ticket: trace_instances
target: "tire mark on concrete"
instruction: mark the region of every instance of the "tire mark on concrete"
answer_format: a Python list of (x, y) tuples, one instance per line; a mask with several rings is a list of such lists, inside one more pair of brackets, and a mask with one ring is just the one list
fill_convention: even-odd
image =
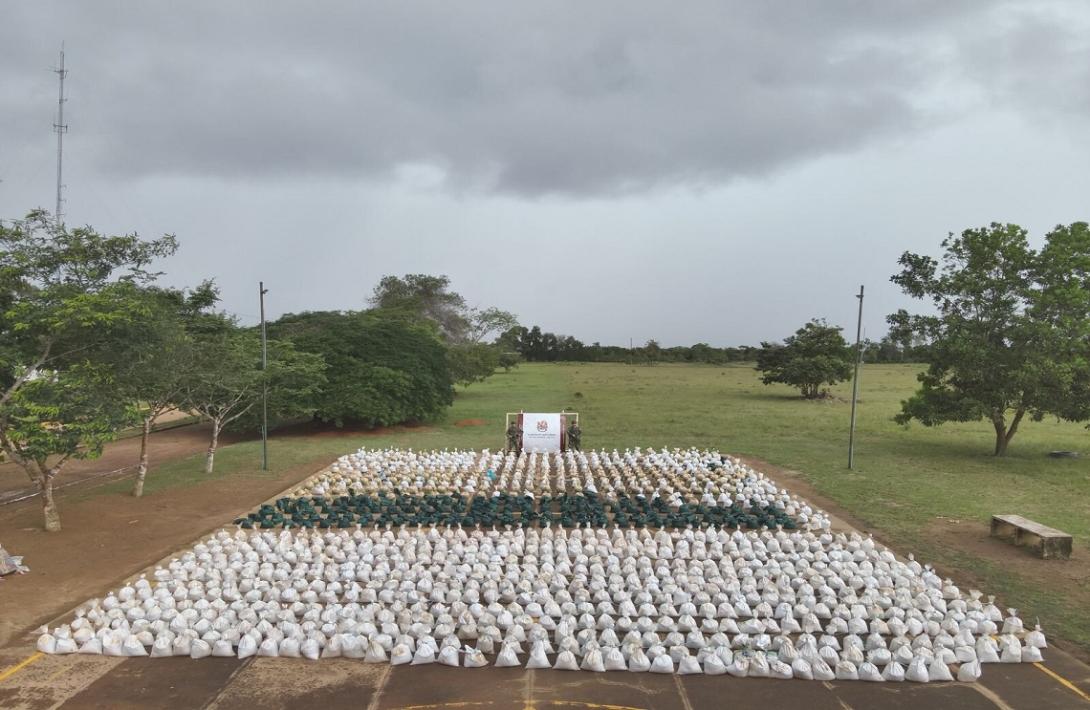
[(387, 665), (384, 669), (377, 685), (373, 696), (367, 710), (378, 710), (381, 697), (392, 672), (393, 666)]

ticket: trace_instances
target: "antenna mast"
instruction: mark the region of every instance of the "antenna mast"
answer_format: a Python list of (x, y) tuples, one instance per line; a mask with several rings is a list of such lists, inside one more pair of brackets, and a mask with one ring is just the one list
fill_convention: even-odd
[(62, 223), (63, 184), (62, 179), (63, 136), (68, 130), (68, 125), (64, 123), (64, 104), (66, 100), (64, 94), (64, 83), (67, 72), (65, 68), (64, 47), (62, 42), (59, 67), (53, 70), (59, 77), (59, 88), (57, 121), (52, 125), (57, 137), (56, 200), (56, 207), (54, 215), (56, 225), (58, 229)]

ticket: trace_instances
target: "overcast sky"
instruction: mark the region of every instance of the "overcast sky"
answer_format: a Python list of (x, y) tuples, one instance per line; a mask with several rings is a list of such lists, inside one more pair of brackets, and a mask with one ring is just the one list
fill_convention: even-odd
[(445, 273), (471, 304), (512, 309), (524, 323), (602, 343), (740, 344), (784, 337), (810, 317), (825, 317), (853, 336), (857, 286), (867, 285), (864, 327), (874, 339), (885, 333), (885, 314), (912, 305), (888, 280), (902, 250), (936, 253), (945, 233), (997, 221), (1018, 222), (1039, 238), (1052, 225), (1090, 218), (1090, 2), (849, 1), (523, 2), (64, 2), (0, 0), (0, 219), (54, 204), (57, 51), (64, 40), (68, 67), (65, 147), (66, 221), (113, 232), (176, 233), (182, 250), (165, 265), (168, 282), (181, 287), (214, 276), (228, 308), (248, 324), (257, 319), (257, 280), (267, 282), (269, 312), (360, 308), (382, 274)]

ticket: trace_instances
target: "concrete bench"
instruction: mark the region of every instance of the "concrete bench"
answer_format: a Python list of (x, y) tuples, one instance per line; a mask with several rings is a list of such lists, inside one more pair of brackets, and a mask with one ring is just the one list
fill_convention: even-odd
[(1068, 559), (1072, 551), (1072, 535), (1040, 524), (1018, 515), (993, 515), (991, 522), (991, 536), (1010, 541), (1017, 545), (1028, 546), (1043, 559)]

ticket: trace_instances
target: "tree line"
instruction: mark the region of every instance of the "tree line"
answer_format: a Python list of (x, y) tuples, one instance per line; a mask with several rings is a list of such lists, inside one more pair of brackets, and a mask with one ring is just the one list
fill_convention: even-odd
[[(636, 364), (677, 363), (695, 363), (717, 365), (736, 363), (755, 362), (762, 348), (748, 345), (720, 347), (699, 343), (689, 346), (675, 346), (663, 347), (653, 338), (641, 345), (632, 347), (604, 345), (598, 342), (587, 345), (573, 336), (554, 334), (535, 325), (530, 328), (516, 326), (502, 333), (496, 342), (502, 353), (509, 355), (507, 363), (520, 361), (535, 362), (595, 362)], [(927, 343), (918, 338), (888, 335), (876, 342), (864, 339), (862, 346), (864, 363), (918, 363), (927, 361)]]

